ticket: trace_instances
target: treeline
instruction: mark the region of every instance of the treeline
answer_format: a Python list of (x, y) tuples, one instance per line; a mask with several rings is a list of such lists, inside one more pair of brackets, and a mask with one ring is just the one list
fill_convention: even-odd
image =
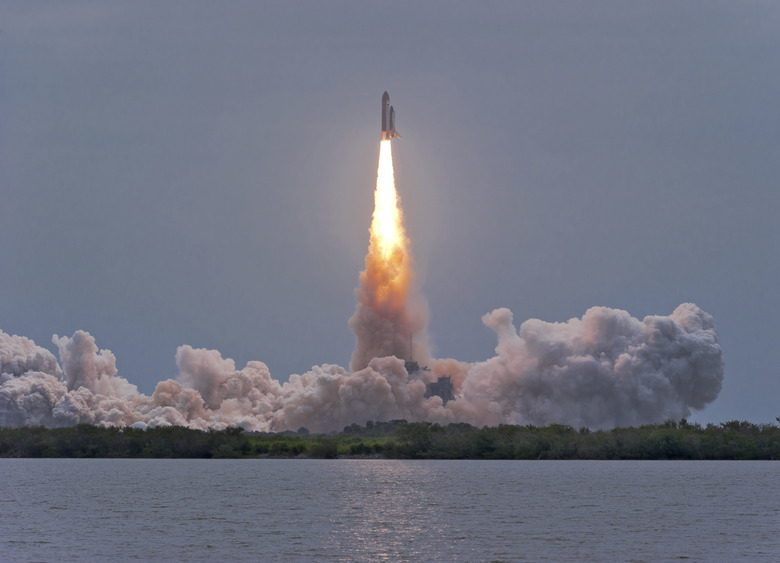
[(464, 423), (442, 426), (426, 422), (413, 423), (397, 420), (348, 426), (339, 434), (313, 435), (303, 428), (296, 432), (272, 433), (249, 433), (234, 427), (223, 431), (200, 431), (176, 426), (150, 429), (104, 428), (88, 425), (53, 429), (41, 427), (0, 428), (0, 457), (153, 458), (233, 458), (288, 457), (331, 458), (342, 457), (373, 457), (407, 459), (535, 459), (650, 460), (663, 459), (686, 460), (780, 460), (780, 426), (734, 421), (704, 427), (684, 421), (592, 432), (554, 423), (546, 427), (502, 425), (495, 427), (477, 428)]

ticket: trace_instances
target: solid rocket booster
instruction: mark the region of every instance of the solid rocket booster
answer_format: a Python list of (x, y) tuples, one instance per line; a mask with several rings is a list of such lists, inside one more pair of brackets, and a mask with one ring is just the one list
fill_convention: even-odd
[(381, 135), (382, 140), (389, 140), (393, 138), (401, 138), (401, 136), (396, 132), (395, 127), (394, 108), (389, 104), (389, 95), (387, 91), (385, 91), (382, 97), (382, 117), (381, 124), (382, 128)]

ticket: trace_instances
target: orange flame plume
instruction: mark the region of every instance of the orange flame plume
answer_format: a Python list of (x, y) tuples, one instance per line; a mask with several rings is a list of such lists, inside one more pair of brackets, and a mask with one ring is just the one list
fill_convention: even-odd
[(402, 215), (395, 186), (391, 146), (391, 141), (381, 141), (375, 200), (375, 207), (370, 232), (370, 241), (368, 253), (366, 257), (366, 269), (361, 275), (361, 285), (366, 282), (368, 304), (388, 316), (406, 306), (411, 272), (407, 239), (402, 221)]
[(410, 359), (410, 334), (415, 336), (415, 349), (422, 357), (427, 354), (423, 332), (427, 317), (427, 308), (415, 289), (409, 241), (404, 230), (401, 207), (395, 186), (391, 148), (391, 140), (382, 140), (380, 146), (380, 153), (375, 196), (375, 207), (370, 232), (370, 243), (365, 261), (366, 269), (361, 272), (359, 286), (356, 290), (357, 304), (355, 313), (348, 323), (357, 337), (356, 347), (349, 366), (353, 371), (365, 368), (372, 358), (395, 356), (402, 359)]

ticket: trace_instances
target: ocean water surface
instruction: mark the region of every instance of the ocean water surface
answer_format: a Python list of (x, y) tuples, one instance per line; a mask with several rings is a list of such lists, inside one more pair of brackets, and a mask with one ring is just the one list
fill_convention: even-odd
[(14, 562), (39, 561), (259, 561), (263, 560), (372, 561), (780, 561), (780, 466), (777, 462), (503, 461), (296, 460), (0, 459), (0, 560)]

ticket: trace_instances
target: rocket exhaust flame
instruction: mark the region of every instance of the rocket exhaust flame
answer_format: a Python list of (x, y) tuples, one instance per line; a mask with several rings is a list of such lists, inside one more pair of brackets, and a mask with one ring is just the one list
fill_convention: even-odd
[[(424, 304), (414, 290), (410, 250), (403, 224), (403, 217), (395, 185), (392, 156), (391, 140), (381, 140), (375, 195), (375, 207), (370, 232), (369, 248), (365, 261), (366, 268), (360, 275), (359, 288), (355, 291), (358, 302), (356, 311), (348, 324), (357, 337), (356, 348), (349, 366), (353, 370), (364, 369), (372, 358), (394, 355), (399, 358), (409, 359), (408, 340), (410, 334), (416, 334), (424, 328), (427, 315)], [(417, 350), (425, 348), (418, 343)]]
[(366, 275), (375, 291), (369, 296), (375, 304), (386, 304), (393, 310), (404, 303), (409, 280), (409, 264), (408, 243), (402, 221), (402, 215), (395, 186), (391, 147), (390, 141), (381, 141), (380, 153), (375, 194), (375, 208), (372, 221), (369, 251), (366, 260)]

